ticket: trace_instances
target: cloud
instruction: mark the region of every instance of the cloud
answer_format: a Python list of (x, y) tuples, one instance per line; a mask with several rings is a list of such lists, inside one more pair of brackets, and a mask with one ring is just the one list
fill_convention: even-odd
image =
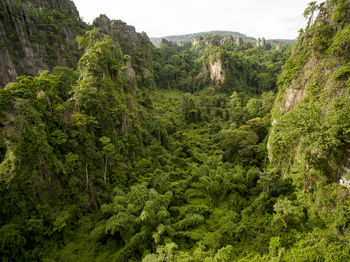
[(278, 19), (278, 22), (285, 23), (299, 23), (303, 21), (305, 21), (305, 19), (303, 17), (299, 16), (290, 16), (292, 17), (287, 17)]
[(119, 19), (134, 26), (137, 31), (144, 31), (150, 36), (160, 36), (190, 33), (202, 31), (217, 30), (226, 30), (237, 31), (253, 37), (288, 38), (297, 38), (299, 28), (306, 26), (306, 20), (302, 17), (303, 12), (310, 0), (291, 0), (287, 1), (275, 0), (219, 0), (215, 1), (211, 0), (179, 0), (175, 1), (153, 0), (130, 0), (126, 1), (104, 0), (73, 0), (77, 6), (81, 16), (90, 22), (101, 13), (104, 13), (112, 19)]

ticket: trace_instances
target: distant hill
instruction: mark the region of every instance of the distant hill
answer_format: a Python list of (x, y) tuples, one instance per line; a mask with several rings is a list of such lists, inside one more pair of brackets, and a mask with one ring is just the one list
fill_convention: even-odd
[(277, 43), (283, 44), (287, 46), (292, 47), (292, 46), (296, 41), (297, 40), (287, 39), (267, 39), (267, 42), (271, 43), (273, 45)]
[[(161, 37), (151, 37), (150, 39), (152, 43), (156, 46), (160, 44), (162, 39), (165, 39), (169, 41), (180, 42), (182, 41), (187, 42), (192, 42), (196, 36), (203, 36), (208, 34), (219, 35), (231, 35), (235, 38), (239, 36), (243, 38), (243, 40), (251, 42), (255, 42), (257, 38), (250, 37), (244, 34), (238, 32), (228, 31), (222, 31), (216, 30), (214, 31), (200, 32), (191, 34), (177, 35), (173, 35)], [(267, 39), (267, 41), (274, 43), (282, 43), (290, 46), (297, 40), (285, 39)]]
[(244, 40), (255, 41), (256, 39), (252, 37), (249, 37), (243, 34), (238, 32), (226, 31), (209, 31), (205, 32), (200, 32), (191, 34), (179, 35), (175, 35), (160, 37), (151, 37), (150, 39), (152, 43), (156, 46), (158, 46), (163, 38), (169, 41), (181, 42), (182, 41), (188, 42), (192, 42), (196, 36), (203, 36), (207, 34), (224, 35), (231, 35), (235, 38), (238, 36), (242, 37)]

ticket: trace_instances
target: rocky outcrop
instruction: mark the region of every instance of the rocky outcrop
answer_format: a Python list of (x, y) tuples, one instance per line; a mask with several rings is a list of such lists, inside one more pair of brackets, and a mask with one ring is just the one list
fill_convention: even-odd
[(160, 44), (160, 48), (164, 49), (165, 48), (169, 48), (167, 47), (172, 48), (178, 50), (179, 50), (179, 46), (176, 42), (165, 40), (167, 39), (162, 39)]
[(196, 36), (193, 41), (192, 44), (194, 46), (198, 45), (202, 39), (202, 36)]
[(256, 44), (257, 47), (265, 47), (266, 43), (265, 42), (265, 38), (264, 37), (262, 38), (258, 38)]
[[(120, 52), (122, 56), (127, 55), (131, 58), (127, 62), (127, 69), (125, 72), (129, 79), (132, 86), (137, 86), (138, 84), (150, 86), (154, 85), (153, 72), (153, 62), (152, 51), (153, 45), (145, 32), (140, 33), (136, 32), (135, 27), (131, 26), (120, 20), (111, 20), (105, 15), (101, 15), (93, 21), (93, 26), (98, 28), (102, 34), (108, 35), (116, 42), (118, 47), (120, 47)], [(168, 41), (164, 39), (161, 44), (161, 46), (176, 44)], [(141, 77), (136, 85), (136, 75)], [(142, 59), (140, 59), (140, 54), (142, 54)]]
[(128, 25), (124, 22), (120, 20), (111, 20), (105, 15), (101, 15), (95, 19), (93, 25), (97, 27), (104, 33), (111, 36), (114, 39), (118, 40), (125, 51), (131, 48), (134, 51), (138, 49), (143, 49), (147, 45), (152, 45), (149, 38), (145, 32), (139, 33), (136, 32), (135, 27)]
[(198, 76), (197, 77), (197, 81), (201, 83), (206, 83), (206, 84), (211, 86), (223, 84), (225, 80), (225, 76), (224, 71), (221, 60), (219, 59), (218, 59), (213, 62), (211, 62), (207, 65), (203, 64), (200, 72)]
[(236, 41), (236, 45), (239, 47), (243, 47), (243, 38), (241, 37), (237, 37)]
[(217, 83), (223, 83), (225, 79), (222, 68), (222, 65), (221, 60), (216, 60), (218, 61), (209, 64), (210, 78), (213, 81)]
[(24, 0), (4, 0), (0, 2), (1, 13), (0, 11), (0, 56), (2, 59), (0, 66), (0, 88), (12, 81), (16, 80), (16, 77), (20, 75), (35, 75), (41, 70), (51, 69), (55, 66), (66, 66), (70, 67), (75, 66), (79, 58), (78, 49), (75, 40), (76, 37), (83, 32), (86, 26), (80, 19), (79, 14), (73, 2), (69, 0), (34, 0), (29, 2)]
[(193, 46), (200, 45), (209, 46), (207, 45), (214, 46), (219, 46), (225, 44), (233, 43), (234, 41), (234, 39), (232, 35), (224, 35), (206, 34), (208, 35), (203, 35), (197, 36), (195, 37), (192, 43)]
[(209, 34), (207, 35), (201, 36), (197, 36), (194, 40), (193, 45), (196, 45), (201, 44), (207, 46), (209, 45), (214, 46), (218, 46), (224, 42), (222, 42), (224, 38), (224, 37), (217, 35), (213, 35)]
[(339, 184), (345, 187), (350, 188), (350, 151), (349, 149), (344, 152), (346, 152), (345, 155), (344, 159), (339, 169), (338, 174), (339, 180)]
[(279, 43), (278, 42), (275, 46), (275, 50), (280, 51), (281, 51), (281, 44)]
[[(2, 60), (0, 64), (0, 88), (4, 87), (8, 82), (15, 81), (19, 75), (35, 75), (42, 70), (49, 70), (56, 66), (75, 67), (82, 53), (78, 49), (76, 37), (84, 34), (86, 30), (90, 30), (92, 28), (80, 20), (79, 14), (73, 2), (69, 0), (2, 0), (0, 4), (0, 56)], [(110, 20), (106, 15), (102, 15), (94, 20), (94, 25), (102, 32), (118, 42), (123, 54), (131, 55), (136, 52), (142, 51), (146, 59), (144, 64), (140, 66), (140, 73), (144, 72), (145, 79), (149, 78), (150, 72), (152, 72), (152, 60), (151, 51), (152, 45), (146, 33), (137, 33), (134, 27), (127, 24), (119, 20)]]
[(220, 44), (223, 44), (232, 43), (234, 40), (232, 35), (228, 35), (224, 36), (220, 41)]

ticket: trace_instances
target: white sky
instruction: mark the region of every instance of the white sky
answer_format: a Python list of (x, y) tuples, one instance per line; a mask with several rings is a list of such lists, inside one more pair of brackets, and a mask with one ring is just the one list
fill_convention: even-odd
[(306, 25), (306, 20), (303, 16), (303, 12), (311, 0), (96, 0), (73, 0), (77, 7), (83, 20), (90, 23), (100, 14), (105, 14), (111, 19), (121, 20), (135, 27), (138, 32), (144, 31), (151, 37), (157, 37), (171, 35), (186, 34), (214, 30), (237, 31), (256, 38), (261, 37), (268, 39), (284, 38), (285, 39), (295, 39), (298, 35), (298, 30)]

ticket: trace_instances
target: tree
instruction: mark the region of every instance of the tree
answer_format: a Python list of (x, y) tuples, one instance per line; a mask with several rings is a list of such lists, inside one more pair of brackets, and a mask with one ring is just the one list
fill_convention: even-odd
[(257, 117), (261, 117), (261, 101), (257, 98), (250, 98), (245, 108), (248, 113), (250, 119), (253, 118)]
[(107, 137), (104, 136), (99, 139), (103, 146), (103, 153), (105, 157), (105, 161), (104, 176), (104, 181), (106, 184), (107, 180), (107, 171), (108, 157), (113, 158), (116, 152), (115, 147), (111, 142), (111, 139)]
[(319, 9), (319, 4), (318, 6), (317, 1), (313, 1), (308, 4), (308, 6), (304, 12), (304, 14), (303, 14), (305, 18), (308, 18), (308, 23), (307, 28), (311, 26), (310, 25), (313, 23), (314, 15), (315, 11)]
[(237, 124), (241, 124), (243, 120), (244, 115), (244, 111), (242, 107), (242, 100), (239, 96), (237, 92), (233, 92), (233, 93), (230, 97), (228, 104), (230, 117), (230, 120)]

